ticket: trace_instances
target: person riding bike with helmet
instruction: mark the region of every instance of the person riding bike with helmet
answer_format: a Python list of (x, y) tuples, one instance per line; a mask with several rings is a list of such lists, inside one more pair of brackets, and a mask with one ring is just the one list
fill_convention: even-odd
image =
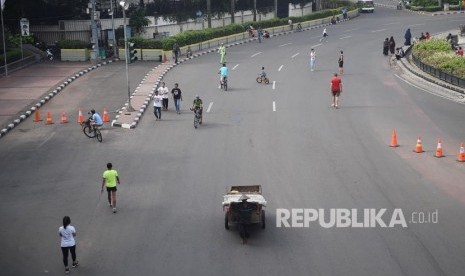
[(200, 119), (199, 123), (202, 124), (202, 112), (203, 110), (202, 101), (199, 96), (200, 95), (196, 95), (194, 101), (193, 100), (193, 105), (191, 109), (192, 110), (195, 112), (197, 110), (199, 110)]

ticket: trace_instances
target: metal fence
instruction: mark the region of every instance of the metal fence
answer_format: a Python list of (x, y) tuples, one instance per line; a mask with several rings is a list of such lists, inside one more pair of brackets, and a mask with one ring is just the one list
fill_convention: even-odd
[(422, 62), (412, 54), (412, 59), (415, 64), (423, 71), (450, 84), (465, 88), (465, 80), (458, 77), (450, 73), (443, 72), (442, 70), (432, 67)]

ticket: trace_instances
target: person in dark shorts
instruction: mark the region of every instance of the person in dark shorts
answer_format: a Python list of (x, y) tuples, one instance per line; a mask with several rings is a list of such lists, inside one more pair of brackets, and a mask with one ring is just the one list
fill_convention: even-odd
[(339, 71), (339, 75), (342, 76), (343, 74), (343, 67), (344, 59), (343, 52), (341, 49), (340, 54), (338, 61)]
[(112, 163), (107, 163), (107, 169), (103, 174), (102, 184), (101, 191), (103, 194), (104, 188), (103, 190), (105, 184), (108, 195), (108, 198), (109, 206), (113, 208), (113, 213), (116, 213), (116, 192), (117, 190), (116, 183), (120, 184), (120, 180), (117, 171), (112, 169)]
[(340, 94), (342, 91), (342, 82), (337, 73), (334, 73), (334, 75), (332, 79), (331, 78), (330, 86), (332, 98), (332, 104), (331, 106), (335, 108), (338, 108), (339, 98)]

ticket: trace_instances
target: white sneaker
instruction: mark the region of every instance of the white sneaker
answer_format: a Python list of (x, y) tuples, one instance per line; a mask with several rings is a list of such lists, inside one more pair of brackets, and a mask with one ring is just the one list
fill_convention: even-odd
[(115, 207), (114, 209), (113, 207), (113, 213), (116, 213), (117, 212)]

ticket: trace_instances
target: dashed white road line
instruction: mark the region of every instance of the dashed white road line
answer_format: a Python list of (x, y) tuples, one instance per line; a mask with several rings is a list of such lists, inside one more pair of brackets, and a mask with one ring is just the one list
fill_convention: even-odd
[(209, 113), (212, 107), (213, 103), (214, 102), (210, 102), (206, 112)]
[(323, 44), (321, 43), (311, 46), (311, 48), (315, 48), (320, 46)]
[(50, 136), (47, 138), (41, 143), (39, 143), (41, 144), (37, 147), (40, 148), (52, 138), (56, 133), (57, 132), (52, 132)]
[(409, 27), (418, 26), (422, 26), (426, 24), (424, 23), (421, 23), (417, 24), (409, 25)]
[(387, 30), (388, 29), (379, 29), (377, 30), (373, 30), (371, 31), (372, 33), (379, 32)]
[(342, 32), (348, 32), (352, 31), (359, 30), (359, 28), (355, 28), (353, 29), (345, 30)]
[(317, 36), (309, 37), (312, 39), (317, 38), (321, 38), (322, 35)]
[(272, 104), (273, 110), (274, 113), (276, 110), (276, 104), (274, 100), (273, 102), (273, 106)]
[(236, 64), (232, 69), (233, 70), (235, 70), (239, 65), (240, 64)]
[(276, 81), (273, 81), (272, 89), (274, 90), (276, 85)]
[(291, 43), (287, 43), (285, 44), (279, 45), (279, 47), (282, 47), (293, 44)]
[(449, 20), (452, 22), (462, 22), (465, 20), (461, 19), (456, 19), (458, 20)]
[(263, 52), (258, 52), (252, 55), (251, 54), (251, 58), (252, 58), (262, 53)]
[(300, 54), (301, 53), (297, 53), (295, 54), (290, 58), (294, 58)]
[(342, 39), (340, 40), (345, 39), (352, 37), (353, 36), (345, 36), (338, 39)]
[(278, 72), (279, 70), (280, 72), (283, 67), (283, 65), (281, 65), (278, 70)]
[(399, 22), (394, 22), (392, 23), (387, 23), (382, 25), (396, 25), (401, 23)]

